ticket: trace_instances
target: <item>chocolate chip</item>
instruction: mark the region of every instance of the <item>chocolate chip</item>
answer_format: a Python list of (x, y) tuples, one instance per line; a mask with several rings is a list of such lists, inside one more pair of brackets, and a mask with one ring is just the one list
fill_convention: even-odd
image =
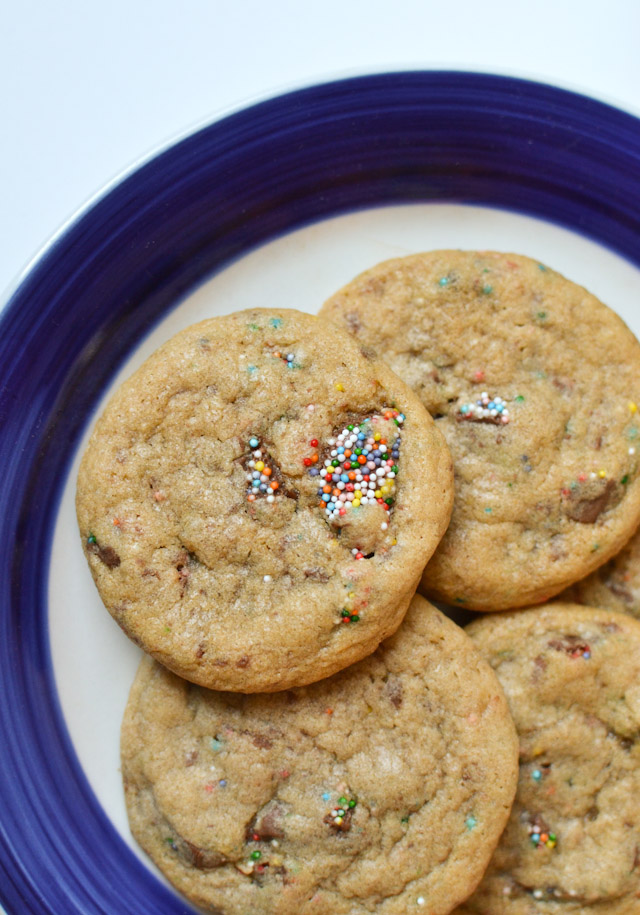
[(403, 688), (402, 683), (399, 678), (393, 677), (389, 677), (385, 685), (385, 689), (389, 699), (396, 709), (401, 707), (403, 699)]
[(214, 850), (201, 848), (183, 839), (181, 839), (181, 851), (188, 862), (197, 868), (205, 870), (215, 868), (227, 863), (228, 859), (222, 854)]
[(120, 557), (112, 547), (108, 546), (103, 546), (96, 542), (94, 543), (89, 543), (87, 547), (88, 551), (97, 555), (100, 560), (110, 569), (117, 568), (121, 563)]
[(619, 502), (622, 496), (622, 492), (616, 481), (611, 479), (591, 484), (571, 491), (564, 505), (564, 512), (570, 519), (580, 523), (589, 524), (595, 523), (602, 514)]
[(247, 668), (250, 664), (250, 658), (247, 656), (242, 656), (236, 663), (236, 667), (241, 668)]

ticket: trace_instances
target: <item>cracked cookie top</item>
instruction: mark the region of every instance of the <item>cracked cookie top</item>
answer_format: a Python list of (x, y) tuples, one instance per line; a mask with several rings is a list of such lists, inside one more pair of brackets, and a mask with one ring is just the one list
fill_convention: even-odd
[(640, 894), (640, 623), (629, 616), (560, 602), (540, 608), (485, 618), (472, 624), (468, 631), (481, 654), (489, 661), (504, 689), (520, 740), (520, 771), (516, 802), (487, 873), (477, 890), (460, 911), (460, 915), (567, 915), (592, 912), (604, 915), (629, 915), (638, 911)]
[(220, 915), (352, 915), (363, 913), (445, 915), (477, 886), (506, 821), (515, 789), (517, 773), (517, 740), (503, 694), (495, 676), (465, 633), (420, 597), (415, 597), (401, 628), (370, 657), (318, 684), (279, 693), (248, 696), (210, 691), (181, 680), (148, 658), (142, 662), (130, 694), (122, 731), (122, 767), (130, 824), (135, 838), (174, 885), (196, 903)]
[(291, 311), (252, 310), (205, 321), (178, 334), (155, 353), (113, 397), (96, 426), (79, 470), (76, 510), (84, 549), (103, 601), (125, 632), (148, 652), (181, 676), (209, 687), (247, 692), (275, 690), (314, 682), (366, 656), (399, 625), (424, 567), (449, 523), (453, 490), (451, 460), (444, 439), (414, 393), (382, 363), (363, 355), (354, 340), (315, 317)]
[(378, 354), (415, 391), (447, 439), (455, 465), (455, 501), (450, 527), (424, 574), (423, 587), (426, 594), (476, 610), (499, 610), (545, 601), (602, 564), (622, 547), (640, 520), (640, 419), (640, 345), (621, 319), (584, 289), (535, 260), (511, 254), (443, 250), (387, 261), (360, 275), (326, 302), (320, 314), (353, 335), (365, 352)]

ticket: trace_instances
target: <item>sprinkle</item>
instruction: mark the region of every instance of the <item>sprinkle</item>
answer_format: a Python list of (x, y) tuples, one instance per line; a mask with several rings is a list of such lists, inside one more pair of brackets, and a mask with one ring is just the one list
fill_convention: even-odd
[(629, 411), (633, 414), (637, 413), (638, 408), (636, 403), (631, 401), (629, 401), (628, 405)]
[(634, 455), (636, 452), (636, 451), (635, 447), (630, 447), (628, 450), (628, 454), (630, 455)]
[(524, 402), (525, 401), (525, 397), (522, 395), (517, 395), (515, 398), (515, 402), (520, 403)]
[(263, 582), (268, 583), (272, 582), (272, 576), (267, 574), (263, 576)]
[(249, 441), (249, 445), (252, 450), (258, 448), (259, 444), (259, 440), (254, 436), (255, 437), (251, 437)]
[(344, 391), (344, 387), (342, 383), (339, 382), (335, 384), (335, 388), (337, 391), (342, 392)]
[(541, 771), (538, 768), (531, 773), (531, 775), (534, 781), (539, 782), (541, 781), (543, 776)]
[(250, 856), (251, 860), (255, 861), (259, 860), (262, 856), (262, 853), (258, 850), (252, 851)]
[(446, 277), (442, 277), (439, 281), (439, 285), (442, 287), (448, 285), (450, 281), (449, 277), (445, 276)]
[(270, 323), (272, 327), (277, 328), (281, 326), (283, 322), (281, 318), (271, 318), (269, 323)]
[(95, 535), (91, 533), (90, 533), (87, 539), (87, 544), (91, 545), (97, 543), (97, 539)]
[(210, 743), (211, 749), (215, 752), (219, 752), (223, 746), (223, 742), (216, 736), (215, 738), (211, 738)]
[(532, 894), (535, 899), (539, 900), (544, 898), (544, 894), (543, 890), (539, 889), (535, 889)]
[(307, 405), (307, 411), (310, 412), (314, 412), (315, 408), (315, 406), (314, 404), (311, 404)]
[(541, 311), (537, 312), (537, 318), (542, 321), (546, 319), (547, 315), (548, 314), (544, 311)]
[(467, 829), (469, 831), (473, 829), (477, 824), (477, 819), (473, 816), (469, 816), (466, 820), (465, 824)]
[(463, 403), (459, 405), (454, 417), (459, 421), (483, 422), (498, 425), (503, 425), (509, 423), (510, 415), (505, 402), (500, 396), (490, 397), (486, 391), (481, 393), (480, 398), (473, 402)]
[(416, 901), (417, 901), (417, 905), (421, 906), (425, 905), (425, 899), (423, 896), (419, 896)]
[(485, 374), (483, 370), (477, 370), (474, 374), (474, 380), (477, 382), (481, 382), (485, 380)]
[(324, 792), (322, 795), (322, 799), (326, 802), (330, 800), (330, 796), (331, 796), (329, 792)]
[(487, 284), (487, 285), (483, 286), (482, 291), (483, 295), (488, 295), (492, 293), (493, 292), (493, 288), (492, 286)]
[(227, 780), (225, 779), (220, 779), (218, 785), (223, 788), (227, 786)]
[(601, 478), (605, 478), (606, 476), (606, 472), (604, 469), (600, 469), (598, 472), (598, 476)]

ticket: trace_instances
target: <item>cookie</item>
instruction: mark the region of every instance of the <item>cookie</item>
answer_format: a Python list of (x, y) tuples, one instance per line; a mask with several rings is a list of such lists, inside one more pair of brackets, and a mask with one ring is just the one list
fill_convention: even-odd
[(360, 275), (323, 305), (321, 314), (336, 326), (350, 331), (366, 353), (377, 353), (416, 391), (444, 434), (452, 452), (456, 476), (454, 511), (448, 532), (424, 573), (423, 590), (431, 596), (477, 610), (505, 609), (543, 601), (595, 569), (623, 547), (640, 520), (640, 485), (635, 441), (640, 431), (636, 403), (640, 401), (640, 345), (621, 319), (589, 293), (542, 264), (521, 256), (488, 252), (438, 251), (385, 262)]
[(624, 548), (612, 559), (583, 580), (578, 582), (570, 588), (560, 597), (580, 603), (629, 614), (640, 619), (640, 535), (637, 531)]
[(123, 630), (146, 651), (180, 675), (208, 687), (249, 692), (282, 689), (323, 678), (371, 653), (400, 624), (426, 563), (447, 526), (452, 502), (452, 465), (445, 441), (416, 395), (382, 363), (363, 356), (356, 343), (313, 316), (290, 311), (253, 310), (209, 320), (184, 330), (158, 350), (112, 398), (94, 431), (79, 469), (77, 512), (83, 546), (102, 599)]
[(505, 691), (520, 739), (520, 774), (516, 799), (510, 819), (486, 874), (477, 891), (459, 911), (459, 915), (564, 915), (576, 914), (629, 915), (640, 911), (640, 622), (624, 615), (557, 602), (540, 608), (481, 619), (467, 629), (477, 647), (493, 667)]
[(173, 884), (192, 901), (220, 915), (356, 915), (360, 913), (445, 915), (472, 891), (480, 879), (509, 814), (517, 778), (517, 740), (500, 685), (465, 633), (420, 597), (415, 596), (402, 627), (370, 657), (325, 681), (294, 690), (251, 696), (210, 691), (181, 680), (149, 659), (143, 660), (131, 692), (122, 728), (122, 767), (129, 818), (134, 837)]

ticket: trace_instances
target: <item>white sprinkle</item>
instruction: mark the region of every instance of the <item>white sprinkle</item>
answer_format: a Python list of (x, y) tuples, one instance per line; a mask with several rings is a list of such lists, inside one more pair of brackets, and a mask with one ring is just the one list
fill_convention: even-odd
[(595, 472), (591, 472), (590, 474), (590, 478), (592, 479), (596, 479), (597, 478), (597, 474)]
[(255, 467), (255, 461), (252, 460), (248, 462), (248, 466), (251, 468)]
[(388, 523), (384, 522), (381, 525), (381, 529), (382, 531), (386, 531), (388, 528)]
[(271, 842), (272, 847), (276, 847), (275, 848), (279, 847), (279, 842), (275, 839), (274, 838)]
[(635, 454), (636, 449), (634, 447), (630, 447), (627, 452), (631, 455)]
[(338, 453), (336, 449), (335, 449), (330, 452), (331, 456), (331, 457), (336, 457)]
[(266, 498), (266, 502), (268, 503), (272, 503), (275, 501), (275, 497), (272, 495), (268, 495)]
[(358, 551), (356, 548), (353, 548), (351, 551), (353, 555), (356, 555)]
[(314, 412), (315, 409), (315, 405), (313, 404), (309, 404), (307, 407), (307, 411), (310, 412)]
[[(263, 580), (266, 583), (270, 583), (272, 580), (272, 576), (268, 575), (264, 575)], [(270, 498), (272, 497), (267, 497)]]
[(536, 899), (541, 899), (544, 897), (544, 893), (542, 889), (538, 889), (534, 891), (533, 892), (533, 897)]
[(330, 447), (331, 446), (335, 445), (335, 439), (331, 438), (332, 439), (328, 439), (327, 443)]
[(260, 449), (253, 451), (253, 456), (258, 459), (262, 457), (262, 453)]
[(424, 897), (421, 896), (417, 898), (417, 903), (419, 906), (423, 906), (425, 904), (425, 900)]

